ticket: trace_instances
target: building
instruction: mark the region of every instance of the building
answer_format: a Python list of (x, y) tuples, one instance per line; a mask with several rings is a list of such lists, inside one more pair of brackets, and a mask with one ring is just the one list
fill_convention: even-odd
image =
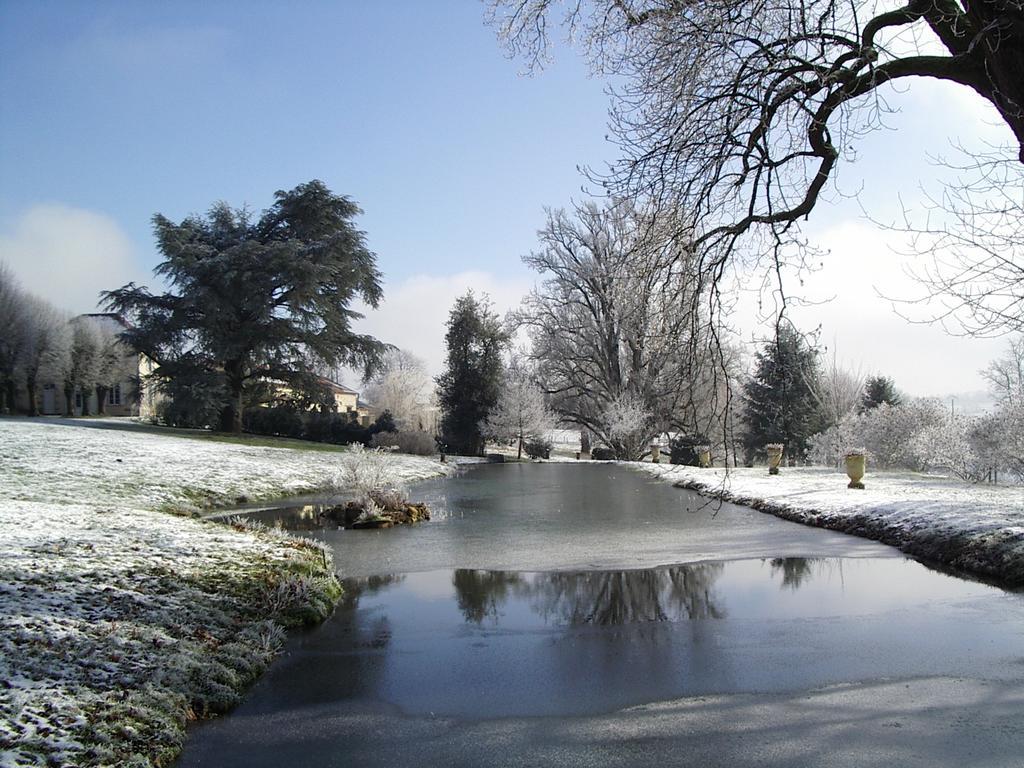
[(337, 412), (343, 414), (354, 414), (361, 426), (369, 426), (373, 415), (369, 406), (358, 398), (360, 393), (341, 384), (324, 377), (319, 377), (320, 383), (326, 387), (333, 396)]

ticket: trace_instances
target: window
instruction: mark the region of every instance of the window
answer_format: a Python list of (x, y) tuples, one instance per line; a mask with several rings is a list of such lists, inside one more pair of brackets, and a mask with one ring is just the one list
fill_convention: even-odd
[(75, 391), (75, 396), (74, 401), (76, 409), (83, 409), (83, 394), (80, 389)]
[(122, 405), (122, 399), (120, 384), (116, 384), (108, 389), (107, 398), (107, 405)]

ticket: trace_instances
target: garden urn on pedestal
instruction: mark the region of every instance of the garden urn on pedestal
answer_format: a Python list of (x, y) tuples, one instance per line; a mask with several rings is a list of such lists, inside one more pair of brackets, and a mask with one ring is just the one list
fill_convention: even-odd
[(769, 466), (769, 474), (776, 475), (779, 473), (779, 466), (782, 459), (784, 448), (784, 444), (773, 444), (766, 444), (766, 450)]
[(698, 452), (698, 462), (700, 467), (705, 468), (709, 468), (711, 465), (711, 458), (710, 447), (702, 446)]
[(660, 447), (656, 444), (652, 444), (650, 447), (651, 451), (652, 463), (660, 463)]
[(845, 469), (850, 481), (847, 488), (856, 489), (864, 489), (865, 487), (861, 481), (865, 473), (866, 467), (866, 456), (864, 452), (858, 451), (851, 451), (845, 455)]

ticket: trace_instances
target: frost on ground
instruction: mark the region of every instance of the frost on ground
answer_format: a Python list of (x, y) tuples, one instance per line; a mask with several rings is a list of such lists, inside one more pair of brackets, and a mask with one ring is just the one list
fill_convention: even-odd
[(864, 490), (848, 489), (846, 474), (820, 467), (780, 468), (780, 475), (770, 476), (765, 468), (709, 469), (648, 463), (630, 465), (675, 485), (765, 511), (790, 520), (882, 541), (914, 556), (1016, 587), (1024, 586), (1024, 488), (1017, 486), (974, 485), (950, 478), (906, 472), (879, 472), (866, 475)]
[[(285, 627), (324, 618), (339, 594), (327, 551), (315, 543), (239, 523), (227, 526), (163, 512), (192, 512), (217, 505), (334, 487), (342, 472), (341, 454), (243, 446), (140, 433), (0, 419), (0, 765), (148, 766), (169, 764), (180, 748), (186, 719), (226, 711), (278, 650)], [(445, 472), (438, 462), (418, 457), (392, 456), (395, 479), (409, 481)]]

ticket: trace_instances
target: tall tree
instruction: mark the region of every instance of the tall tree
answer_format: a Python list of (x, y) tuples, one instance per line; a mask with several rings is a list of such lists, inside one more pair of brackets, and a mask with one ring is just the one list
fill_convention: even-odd
[(17, 387), (16, 382), (16, 371), (21, 361), (25, 336), (26, 308), (26, 297), (18, 284), (12, 271), (4, 262), (0, 262), (0, 413), (14, 411)]
[(445, 371), (437, 378), (439, 404), (442, 411), (441, 442), (448, 451), (459, 454), (478, 455), (483, 453), (484, 438), (480, 428), (498, 401), (501, 386), (502, 354), (509, 342), (509, 335), (485, 298), (479, 299), (470, 291), (458, 298), (450, 313), (445, 337), (447, 352)]
[(485, 437), (496, 440), (515, 440), (517, 444), (517, 459), (522, 457), (524, 441), (541, 437), (555, 425), (555, 417), (546, 405), (544, 393), (529, 369), (527, 361), (520, 355), (514, 353), (505, 369), (497, 402), (482, 426), (482, 431)]
[[(1024, 9), (1019, 0), (887, 0), (878, 3), (865, 0), (592, 0), (491, 0), (490, 20), (508, 50), (537, 67), (545, 62), (549, 30), (564, 22), (570, 39), (581, 43), (594, 71), (614, 77), (611, 128), (623, 155), (608, 174), (592, 174), (617, 194), (656, 199), (688, 212), (696, 249), (702, 254), (704, 274), (716, 281), (729, 261), (768, 251), (777, 270), (789, 246), (799, 246), (798, 226), (816, 206), (843, 161), (855, 159), (861, 138), (885, 126), (886, 97), (924, 77), (971, 90), (990, 103), (1013, 135), (998, 162), (1015, 169), (1024, 161)], [(1019, 330), (1024, 282), (1018, 248), (990, 250), (984, 237), (975, 253), (962, 252), (968, 261), (934, 273), (928, 284), (940, 290), (952, 289), (970, 324), (1011, 321), (1004, 330)], [(992, 291), (978, 306), (979, 290), (962, 282), (966, 275)], [(952, 213), (977, 210), (970, 198), (965, 209), (947, 205)], [(981, 212), (1000, 213), (985, 200)], [(989, 217), (983, 216), (973, 222), (986, 228)], [(1015, 209), (1021, 210), (1018, 181)]]
[(154, 295), (146, 288), (130, 284), (104, 294), (107, 307), (128, 317), (134, 325), (122, 334), (123, 340), (158, 363), (153, 375), (166, 383), (187, 377), (196, 384), (212, 383), (220, 407), (220, 429), (240, 433), (246, 392), (267, 379), (285, 382), (295, 391), (314, 388), (316, 379), (308, 373), (311, 357), (328, 366), (345, 365), (362, 368), (367, 375), (375, 369), (386, 346), (376, 339), (352, 331), (352, 321), (362, 316), (349, 306), (357, 298), (376, 308), (382, 293), (374, 254), (366, 247), (365, 236), (352, 222), (361, 211), (351, 199), (332, 193), (321, 181), (312, 181), (275, 194), (276, 202), (255, 221), (247, 209), (233, 209), (225, 203), (216, 203), (205, 217), (190, 216), (177, 225), (158, 213), (153, 220), (160, 251), (165, 259), (154, 271), (170, 285), (169, 292)]
[(430, 410), (433, 397), (433, 383), (428, 374), (424, 362), (411, 353), (400, 349), (392, 349), (384, 356), (380, 371), (375, 376), (365, 383), (364, 396), (378, 411), (389, 411), (399, 429), (424, 431), (431, 427)]
[(64, 359), (61, 374), (66, 407), (66, 415), (75, 416), (75, 394), (82, 396), (82, 416), (90, 415), (89, 400), (98, 360), (100, 343), (96, 326), (85, 317), (77, 317), (71, 321), (71, 331), (70, 348)]
[(870, 376), (865, 382), (862, 395), (858, 408), (858, 412), (863, 413), (879, 406), (884, 403), (894, 406), (902, 405), (902, 398), (896, 388), (893, 379), (880, 375)]
[(26, 320), (23, 331), (24, 337), (24, 348), (21, 367), (27, 396), (29, 416), (35, 416), (39, 414), (38, 387), (40, 381), (59, 379), (63, 364), (70, 352), (72, 329), (66, 316), (44, 300), (36, 297), (29, 297), (26, 303)]
[(746, 413), (746, 429), (743, 440), (747, 461), (765, 455), (764, 446), (769, 443), (784, 443), (786, 455), (792, 460), (804, 459), (808, 448), (808, 438), (820, 430), (822, 425), (818, 405), (813, 393), (816, 388), (820, 389), (817, 353), (791, 325), (782, 324), (777, 327), (776, 338), (762, 347), (755, 355), (756, 361), (754, 375), (744, 384), (744, 401)]
[[(707, 396), (722, 368), (721, 350), (711, 349), (712, 334), (694, 270), (693, 255), (664, 222), (644, 214), (625, 202), (614, 202), (602, 208), (592, 203), (578, 206), (572, 215), (562, 210), (549, 211), (547, 225), (539, 233), (542, 249), (523, 258), (525, 262), (543, 276), (543, 283), (526, 298), (518, 320), (529, 332), (540, 379), (560, 419), (590, 431), (621, 459), (638, 460), (654, 436), (670, 428), (694, 429), (709, 416), (705, 406), (716, 398)], [(702, 431), (713, 432), (713, 425), (701, 423)]]

